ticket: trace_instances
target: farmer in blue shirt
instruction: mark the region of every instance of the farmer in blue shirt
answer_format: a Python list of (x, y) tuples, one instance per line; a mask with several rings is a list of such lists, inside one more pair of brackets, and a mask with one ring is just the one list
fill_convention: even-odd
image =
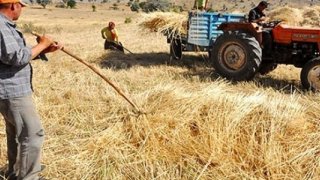
[(35, 180), (39, 179), (38, 173), (41, 171), (40, 160), (40, 153), (44, 137), (44, 131), (32, 100), (32, 68), (30, 61), (42, 53), (52, 52), (57, 50), (62, 47), (56, 44), (49, 37), (45, 36), (39, 37), (38, 44), (31, 48), (26, 46), (25, 40), (21, 32), (17, 30), (14, 21), (18, 19), (25, 4), (17, 0), (0, 0), (0, 88), (0, 111), (4, 118), (6, 127), (7, 141), (8, 168), (5, 174), (6, 179), (31, 180)]

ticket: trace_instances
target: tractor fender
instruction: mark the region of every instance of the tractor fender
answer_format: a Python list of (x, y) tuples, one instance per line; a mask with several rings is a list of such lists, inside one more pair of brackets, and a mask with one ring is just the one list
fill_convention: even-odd
[(226, 22), (219, 25), (218, 30), (222, 30), (224, 33), (230, 31), (235, 31), (248, 33), (254, 37), (255, 37), (257, 41), (258, 41), (261, 46), (262, 44), (262, 27), (257, 24), (257, 23), (239, 22)]

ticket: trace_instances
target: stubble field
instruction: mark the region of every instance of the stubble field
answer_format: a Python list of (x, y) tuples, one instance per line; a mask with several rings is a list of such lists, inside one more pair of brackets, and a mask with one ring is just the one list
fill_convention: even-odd
[[(45, 9), (26, 7), (17, 24), (26, 32), (31, 25), (34, 30), (44, 31), (58, 41), (63, 42), (66, 48), (92, 64), (117, 85), (146, 113), (138, 114), (108, 85), (99, 77), (83, 65), (62, 52), (57, 52), (49, 55), (49, 62), (33, 61), (34, 75), (33, 81), (34, 89), (34, 100), (42, 120), (46, 135), (43, 151), (42, 162), (47, 167), (41, 174), (50, 179), (191, 179), (320, 179), (320, 123), (320, 95), (302, 90), (299, 78), (300, 69), (290, 66), (281, 66), (267, 76), (258, 76), (251, 82), (232, 83), (222, 79), (214, 73), (213, 69), (208, 67), (209, 61), (206, 54), (188, 53), (181, 62), (172, 62), (169, 58), (169, 48), (163, 35), (142, 31), (138, 26), (142, 16), (127, 9), (115, 11), (99, 5), (94, 13), (89, 6), (80, 6), (76, 9), (59, 9), (52, 7)], [(111, 19), (115, 22), (124, 46), (131, 50), (134, 54), (122, 54), (118, 52), (104, 50), (100, 31)], [(6, 166), (6, 141), (3, 120), (0, 124), (0, 167)], [(25, 33), (28, 44), (35, 45), (35, 39), (31, 34)], [(124, 23), (126, 18), (132, 18), (132, 23)]]

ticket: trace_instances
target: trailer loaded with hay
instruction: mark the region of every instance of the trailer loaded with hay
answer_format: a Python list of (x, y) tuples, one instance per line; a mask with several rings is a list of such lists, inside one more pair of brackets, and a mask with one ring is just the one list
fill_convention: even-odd
[(266, 74), (270, 72), (276, 68), (278, 64), (288, 64), (293, 65), (298, 68), (302, 68), (300, 76), (301, 82), (304, 88), (315, 91), (320, 91), (320, 28), (313, 28), (289, 26), (284, 24), (279, 21), (272, 21), (259, 25), (255, 23), (249, 23), (246, 19), (244, 15), (232, 14), (224, 14), (201, 12), (189, 13), (187, 32), (184, 34), (173, 31), (167, 33), (167, 42), (170, 43), (170, 55), (172, 59), (181, 60), (183, 51), (205, 51), (209, 53), (210, 61), (216, 72), (227, 79), (235, 81), (242, 81), (251, 80), (257, 73)]

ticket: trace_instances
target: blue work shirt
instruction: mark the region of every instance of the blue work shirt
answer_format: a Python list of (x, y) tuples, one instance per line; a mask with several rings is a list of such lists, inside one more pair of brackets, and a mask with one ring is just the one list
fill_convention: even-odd
[(249, 15), (249, 22), (253, 22), (254, 20), (259, 19), (266, 16), (258, 7), (254, 7), (256, 8), (250, 10)]
[(0, 13), (0, 49), (1, 47), (0, 56), (0, 99), (7, 99), (29, 95), (32, 93), (32, 68), (30, 62), (32, 54), (30, 47), (27, 47), (25, 41), (21, 32), (16, 29), (16, 24)]

